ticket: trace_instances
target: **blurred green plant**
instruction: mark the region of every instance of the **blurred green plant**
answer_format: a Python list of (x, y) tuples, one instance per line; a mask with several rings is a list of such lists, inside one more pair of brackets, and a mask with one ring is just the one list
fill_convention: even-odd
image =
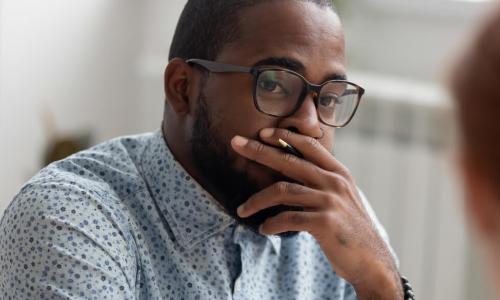
[(332, 1), (334, 4), (336, 8), (339, 13), (342, 13), (345, 8), (347, 1), (348, 0), (332, 0)]
[[(349, 0), (337, 0), (332, 0), (335, 6), (339, 16), (340, 16), (342, 20), (349, 17), (350, 15), (349, 7)], [(351, 1), (353, 1), (354, 0), (350, 0)]]

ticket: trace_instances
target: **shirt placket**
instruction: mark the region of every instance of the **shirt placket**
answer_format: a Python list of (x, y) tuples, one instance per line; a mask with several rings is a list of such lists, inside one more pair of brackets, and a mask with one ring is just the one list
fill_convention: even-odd
[(234, 237), (234, 242), (240, 246), (241, 266), (241, 272), (235, 279), (233, 282), (233, 299), (237, 300), (256, 299), (261, 298), (261, 294), (265, 294), (267, 292), (258, 287), (263, 284), (262, 281), (263, 271), (262, 266), (269, 264), (270, 256), (272, 251), (270, 243), (265, 237), (257, 235), (240, 225), (236, 227)]

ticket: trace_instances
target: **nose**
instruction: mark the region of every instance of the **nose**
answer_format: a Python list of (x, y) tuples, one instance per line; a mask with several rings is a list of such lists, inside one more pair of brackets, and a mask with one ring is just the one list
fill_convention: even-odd
[(281, 128), (290, 129), (298, 133), (312, 137), (317, 138), (321, 138), (323, 134), (322, 132), (320, 120), (319, 121), (316, 105), (314, 99), (313, 93), (308, 93), (301, 106), (294, 114), (288, 117), (282, 119), (279, 123), (278, 127)]

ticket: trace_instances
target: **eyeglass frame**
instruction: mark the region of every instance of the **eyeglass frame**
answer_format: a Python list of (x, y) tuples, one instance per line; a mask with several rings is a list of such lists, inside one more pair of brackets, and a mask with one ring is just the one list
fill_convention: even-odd
[[(214, 73), (250, 73), (253, 77), (253, 99), (255, 108), (260, 112), (268, 116), (285, 118), (291, 116), (297, 112), (303, 104), (308, 94), (314, 92), (315, 95), (313, 99), (315, 104), (319, 120), (324, 124), (330, 127), (339, 128), (344, 127), (350, 123), (357, 111), (362, 97), (365, 93), (365, 89), (358, 85), (347, 80), (328, 80), (319, 85), (311, 83), (302, 75), (292, 70), (275, 66), (269, 67), (265, 66), (259, 67), (247, 67), (223, 63), (201, 59), (188, 59), (184, 61), (188, 64), (194, 64)], [(272, 114), (262, 111), (262, 110), (257, 102), (257, 81), (262, 72), (274, 70), (288, 72), (300, 78), (305, 85), (305, 88), (291, 113), (281, 116)], [(332, 125), (324, 122), (318, 110), (318, 97), (324, 85), (332, 83), (345, 83), (353, 86), (358, 90), (355, 108), (346, 122), (341, 125)]]

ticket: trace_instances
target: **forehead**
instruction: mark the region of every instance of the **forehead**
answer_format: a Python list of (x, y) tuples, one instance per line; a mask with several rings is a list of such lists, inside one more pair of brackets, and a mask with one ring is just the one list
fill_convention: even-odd
[(305, 66), (304, 75), (312, 81), (320, 81), (325, 74), (345, 74), (345, 57), (343, 28), (338, 17), (331, 9), (321, 7), (311, 2), (293, 1), (269, 1), (244, 10), (240, 15), (239, 30), (239, 39), (225, 46), (218, 56), (218, 60), (224, 62), (250, 66), (258, 61), (271, 57), (286, 57), (299, 61)]

